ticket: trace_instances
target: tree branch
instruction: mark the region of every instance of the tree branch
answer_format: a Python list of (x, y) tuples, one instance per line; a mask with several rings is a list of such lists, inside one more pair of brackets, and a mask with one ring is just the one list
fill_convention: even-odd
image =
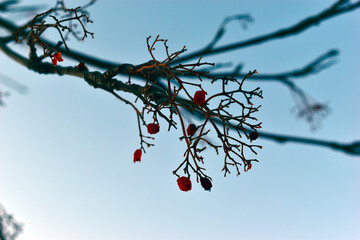
[(173, 62), (174, 65), (183, 62), (205, 56), (218, 54), (243, 48), (248, 47), (255, 45), (260, 44), (273, 40), (287, 37), (298, 34), (310, 28), (310, 27), (318, 25), (322, 22), (326, 20), (341, 14), (357, 9), (360, 5), (360, 0), (355, 3), (351, 3), (347, 0), (339, 0), (329, 8), (323, 11), (316, 15), (307, 18), (290, 27), (281, 29), (277, 31), (267, 34), (252, 38), (251, 39), (230, 44), (221, 47), (213, 48), (211, 44), (210, 47), (206, 47), (202, 49), (183, 56), (178, 60)]

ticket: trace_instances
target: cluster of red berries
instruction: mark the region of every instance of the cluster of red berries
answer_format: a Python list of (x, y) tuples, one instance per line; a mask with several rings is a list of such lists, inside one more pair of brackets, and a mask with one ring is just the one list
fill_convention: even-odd
[[(180, 190), (186, 192), (192, 190), (192, 182), (188, 177), (182, 176), (177, 179), (177, 183)], [(195, 92), (194, 97), (194, 101), (196, 105), (202, 106), (206, 103), (205, 96), (207, 94), (204, 90), (200, 90)], [(212, 184), (209, 178), (200, 176), (200, 181), (201, 185), (206, 191), (210, 191), (212, 187)], [(160, 127), (158, 123), (151, 123), (147, 125), (147, 132), (150, 134), (155, 134), (160, 131)], [(186, 131), (188, 136), (193, 136), (196, 132), (198, 128), (195, 124), (189, 124)], [(141, 149), (137, 149), (134, 153), (134, 162), (141, 162), (142, 153)], [(249, 133), (249, 137), (251, 141), (255, 140), (260, 136), (256, 131)], [(78, 66), (78, 70), (82, 71), (86, 68), (84, 63), (80, 63)], [(252, 165), (253, 164), (249, 163), (245, 171), (251, 170)], [(224, 146), (225, 152), (229, 151)]]
[(58, 61), (61, 62), (63, 61), (62, 54), (59, 52), (54, 53), (52, 56), (49, 57), (52, 59), (52, 63), (55, 67), (56, 66)]
[[(59, 52), (57, 52), (50, 56), (50, 57), (52, 61), (52, 64), (55, 66), (57, 66), (57, 63), (60, 62), (64, 61), (62, 57), (62, 54)], [(86, 67), (84, 62), (80, 62), (77, 66), (77, 69), (80, 71), (84, 71)]]

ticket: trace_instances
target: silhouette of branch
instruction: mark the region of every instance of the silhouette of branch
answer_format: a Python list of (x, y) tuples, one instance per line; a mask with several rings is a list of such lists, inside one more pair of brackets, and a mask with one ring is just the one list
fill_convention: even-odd
[[(335, 62), (334, 58), (339, 54), (339, 51), (335, 49), (331, 49), (306, 65), (301, 68), (293, 70), (280, 73), (262, 73), (257, 75), (253, 75), (247, 79), (251, 80), (264, 81), (264, 80), (269, 81), (277, 81), (288, 85), (288, 81), (291, 79), (295, 79), (302, 78), (306, 77), (312, 74), (315, 74), (332, 66)], [(215, 78), (225, 77), (234, 78), (243, 78), (247, 73), (241, 73), (242, 66), (243, 65), (239, 64), (231, 71), (225, 72), (211, 73), (207, 74)], [(203, 72), (211, 72), (216, 69), (217, 64), (214, 67), (210, 68), (203, 69)], [(196, 78), (196, 75), (188, 73), (184, 76), (191, 78)], [(217, 67), (222, 69), (223, 64)]]
[(277, 39), (287, 37), (298, 34), (310, 28), (310, 27), (318, 25), (322, 22), (326, 20), (341, 14), (357, 9), (360, 5), (360, 1), (352, 3), (348, 0), (339, 0), (332, 5), (332, 6), (316, 15), (308, 17), (294, 25), (287, 28), (284, 28), (274, 32), (249, 39), (250, 40), (241, 41), (230, 44), (220, 47), (214, 48), (213, 44), (209, 44), (209, 45), (202, 49), (181, 57), (181, 58), (172, 64), (176, 64), (201, 57), (218, 54), (239, 49), (263, 43)]
[(18, 82), (5, 74), (0, 72), (0, 83), (4, 84), (4, 85), (13, 90), (21, 94), (26, 94), (27, 90), (27, 86), (26, 86)]
[(32, 12), (40, 9), (44, 7), (46, 5), (39, 5), (25, 6), (15, 7), (13, 6), (17, 4), (21, 1), (19, 0), (5, 0), (0, 3), (0, 12), (6, 12), (4, 13), (11, 12)]
[(321, 140), (317, 139), (309, 138), (294, 136), (287, 135), (277, 134), (262, 132), (258, 131), (258, 132), (262, 138), (271, 140), (275, 141), (279, 143), (285, 143), (290, 142), (297, 143), (306, 144), (325, 147), (334, 150), (341, 151), (348, 154), (353, 155), (360, 156), (360, 141), (355, 141), (351, 143), (340, 143), (335, 141)]
[[(351, 143), (342, 143), (335, 141), (324, 140), (304, 137), (295, 136), (283, 134), (270, 133), (268, 132), (257, 130), (259, 134), (258, 138), (262, 138), (284, 144), (285, 143), (296, 143), (312, 145), (326, 148), (339, 151), (355, 156), (360, 156), (360, 141), (354, 141)], [(193, 113), (193, 116), (201, 120), (204, 118), (201, 112), (197, 111)], [(214, 119), (215, 124), (221, 124), (221, 119)], [(230, 125), (232, 129), (236, 130), (236, 126)], [(251, 129), (245, 128), (245, 131), (251, 132)]]
[[(316, 15), (309, 17), (290, 27), (283, 29), (247, 40), (227, 45), (222, 47), (213, 48), (214, 39), (206, 48), (194, 52), (184, 56), (179, 60), (174, 61), (172, 64), (174, 65), (188, 60), (205, 56), (233, 50), (263, 43), (267, 41), (288, 37), (302, 32), (315, 25), (317, 25), (326, 20), (341, 14), (357, 9), (360, 5), (360, 1), (350, 4), (348, 0), (339, 0), (329, 8)], [(106, 60), (91, 56), (77, 51), (67, 52), (66, 49), (61, 47), (58, 50), (68, 56), (101, 68), (112, 68), (120, 64), (119, 63)], [(20, 28), (9, 20), (0, 17), (0, 25), (11, 32), (15, 32)], [(57, 45), (50, 41), (44, 40), (44, 41), (49, 47), (53, 48)], [(220, 26), (220, 29), (216, 35), (216, 36), (220, 36), (219, 31), (222, 31)], [(223, 24), (228, 21), (224, 20)], [(220, 40), (215, 37), (216, 41)], [(236, 15), (240, 17), (244, 15)], [(26, 35), (25, 31), (22, 35)]]

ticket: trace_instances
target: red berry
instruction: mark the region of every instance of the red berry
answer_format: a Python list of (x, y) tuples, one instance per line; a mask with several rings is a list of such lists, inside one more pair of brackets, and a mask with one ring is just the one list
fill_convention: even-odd
[(57, 60), (54, 58), (52, 58), (52, 63), (55, 67), (57, 64)]
[(196, 91), (194, 96), (194, 100), (195, 104), (200, 105), (200, 106), (204, 104), (205, 102), (205, 96), (207, 93), (203, 90), (199, 90), (201, 91)]
[(190, 124), (187, 129), (187, 133), (189, 136), (194, 135), (197, 130), (197, 128), (195, 124)]
[(250, 163), (248, 163), (248, 164), (244, 166), (244, 171), (246, 172), (252, 168), (252, 164)]
[(80, 71), (84, 71), (85, 69), (85, 63), (84, 62), (80, 62), (77, 67), (78, 67), (79, 72)]
[(180, 189), (180, 190), (185, 191), (190, 191), (192, 187), (191, 180), (189, 178), (182, 176), (184, 177), (181, 177), (177, 179), (177, 183)]
[(252, 164), (250, 163), (249, 163), (246, 171), (250, 170), (252, 168)]
[(200, 179), (201, 185), (204, 189), (204, 190), (211, 191), (212, 185), (211, 181), (207, 178), (201, 177), (200, 175)]
[(134, 161), (133, 159), (134, 163), (138, 161), (138, 162), (142, 162), (141, 161), (142, 152), (141, 149), (137, 149), (134, 153)]
[(259, 136), (260, 135), (256, 132), (251, 132), (249, 135), (250, 140), (256, 140)]
[(152, 123), (147, 125), (147, 130), (149, 134), (155, 134), (159, 132), (160, 131), (160, 127), (159, 124)]

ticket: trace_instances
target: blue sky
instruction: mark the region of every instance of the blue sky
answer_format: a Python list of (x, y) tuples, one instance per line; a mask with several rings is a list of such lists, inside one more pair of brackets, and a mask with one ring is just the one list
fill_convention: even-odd
[[(19, 240), (136, 239), (280, 239), (360, 239), (358, 224), (360, 220), (359, 158), (322, 148), (296, 144), (281, 145), (270, 141), (258, 139), (263, 148), (256, 157), (260, 160), (249, 172), (236, 177), (234, 171), (225, 179), (222, 172), (222, 158), (209, 151), (205, 153), (207, 173), (214, 179), (212, 192), (206, 192), (193, 180), (193, 189), (186, 193), (179, 190), (172, 172), (182, 160), (184, 145), (178, 139), (180, 133), (162, 131), (156, 135), (155, 147), (150, 148), (139, 165), (132, 162), (133, 152), (139, 145), (136, 116), (133, 110), (110, 95), (90, 87), (80, 78), (40, 75), (29, 71), (13, 62), (0, 53), (0, 72), (28, 86), (29, 91), (25, 96), (14, 92), (6, 99), (6, 107), (0, 109), (0, 202), (25, 226)], [(152, 1), (103, 1), (99, 2), (90, 9), (94, 24), (89, 25), (89, 30), (95, 32), (95, 38), (81, 43), (74, 41), (69, 42), (70, 47), (102, 58), (124, 63), (140, 64), (151, 59), (146, 49), (146, 37), (159, 35), (168, 39), (170, 50), (176, 51), (186, 44), (189, 53), (209, 43), (223, 18), (234, 14), (250, 13), (256, 21), (244, 32), (237, 23), (230, 24), (225, 37), (219, 45), (269, 32), (295, 23), (305, 16), (317, 13), (330, 5), (333, 1), (225, 1)], [(360, 12), (353, 12), (327, 21), (297, 36), (205, 59), (209, 61), (243, 63), (246, 70), (257, 69), (259, 73), (274, 73), (299, 68), (332, 48), (341, 50), (337, 64), (327, 70), (297, 81), (299, 85), (318, 100), (328, 102), (332, 110), (318, 131), (312, 132), (307, 124), (291, 115), (290, 110), (294, 105), (289, 91), (279, 83), (248, 83), (249, 88), (259, 86), (264, 90), (264, 100), (258, 102), (263, 106), (257, 116), (263, 123), (264, 131), (349, 142), (360, 138), (358, 123), (360, 112), (357, 107), (360, 70), (358, 66), (360, 33), (356, 27)], [(77, 6), (82, 1), (69, 1), (69, 6)], [(68, 58), (61, 65), (75, 65)]]

